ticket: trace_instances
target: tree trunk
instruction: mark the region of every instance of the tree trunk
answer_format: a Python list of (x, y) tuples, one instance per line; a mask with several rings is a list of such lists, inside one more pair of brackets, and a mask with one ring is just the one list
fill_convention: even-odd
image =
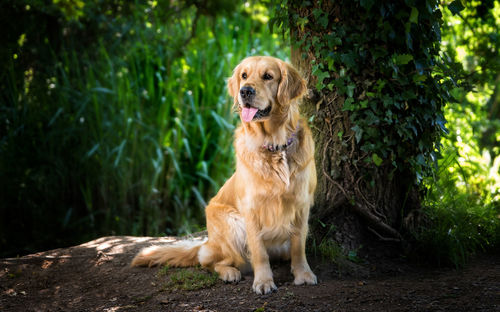
[[(383, 159), (378, 152), (363, 150), (363, 145), (368, 143), (357, 137), (358, 133), (352, 129), (358, 125), (350, 110), (345, 109), (345, 100), (349, 96), (358, 103), (365, 98), (365, 93), (373, 91), (373, 87), (381, 77), (372, 64), (361, 64), (359, 71), (351, 70), (344, 63), (334, 69), (323, 70), (328, 74), (325, 81), (314, 73), (316, 65), (329, 63), (329, 56), (321, 57), (322, 53), (316, 44), (339, 29), (338, 24), (360, 25), (342, 28), (348, 30), (354, 28), (360, 33), (377, 31), (377, 24), (366, 25), (368, 19), (362, 20), (363, 14), (353, 14), (353, 9), (346, 9), (347, 6), (362, 8), (355, 2), (340, 4), (336, 1), (321, 4), (315, 1), (308, 6), (298, 2), (289, 5), (290, 33), (292, 44), (292, 63), (304, 76), (308, 81), (309, 95), (305, 98), (301, 108), (303, 114), (309, 118), (316, 146), (316, 163), (318, 174), (318, 185), (315, 197), (315, 204), (310, 216), (311, 232), (317, 245), (326, 240), (332, 240), (341, 245), (346, 252), (372, 246), (374, 242), (396, 242), (396, 246), (406, 246), (405, 234), (416, 221), (421, 200), (421, 193), (417, 184), (415, 172), (403, 165), (395, 166), (394, 161), (404, 164), (405, 159), (400, 159), (387, 157)], [(341, 79), (343, 69), (354, 83), (350, 91), (339, 92), (338, 85), (327, 87), (328, 82)], [(336, 46), (332, 53), (347, 53), (344, 46), (353, 46), (353, 42)], [(398, 46), (387, 48), (387, 43), (381, 42), (381, 48), (400, 53), (409, 53), (405, 51), (398, 51)], [(360, 34), (346, 32), (342, 42), (348, 41)], [(389, 126), (379, 123), (370, 127), (376, 131)], [(402, 6), (403, 10), (407, 10), (407, 16), (413, 16), (412, 8)], [(400, 142), (405, 148), (412, 149), (412, 144)], [(400, 118), (409, 111), (402, 108)], [(321, 12), (327, 15), (328, 23), (324, 20)], [(384, 141), (384, 134), (381, 132), (379, 139)], [(355, 62), (363, 62), (362, 58), (356, 58)], [(425, 134), (423, 130), (417, 134), (421, 137)], [(318, 90), (318, 84), (324, 87)], [(318, 28), (318, 23), (324, 25)]]
[[(315, 116), (310, 123), (316, 145), (315, 159), (318, 173), (318, 183), (315, 196), (315, 204), (310, 217), (311, 231), (317, 242), (327, 239), (333, 239), (347, 251), (356, 250), (371, 243), (374, 239), (382, 241), (402, 242), (403, 237), (401, 231), (403, 218), (416, 209), (420, 209), (420, 199), (416, 189), (413, 185), (414, 176), (404, 172), (397, 172), (391, 176), (391, 164), (379, 166), (372, 165), (373, 177), (364, 176), (368, 165), (361, 162), (368, 156), (359, 149), (349, 114), (342, 110), (344, 98), (333, 92), (312, 92), (309, 97), (304, 99), (301, 112), (306, 116)], [(301, 51), (292, 50), (292, 63), (308, 78), (310, 90), (314, 90), (314, 80), (311, 76), (311, 64), (300, 57)]]

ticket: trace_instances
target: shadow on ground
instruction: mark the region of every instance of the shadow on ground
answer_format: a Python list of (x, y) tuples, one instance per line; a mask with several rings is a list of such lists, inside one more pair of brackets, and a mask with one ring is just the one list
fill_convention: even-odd
[[(252, 275), (247, 275), (237, 284), (226, 284), (219, 280), (208, 288), (189, 291), (170, 286), (173, 269), (165, 271), (160, 268), (132, 268), (128, 265), (136, 252), (143, 247), (174, 242), (177, 238), (169, 237), (162, 238), (114, 236), (98, 239), (78, 246), (42, 252), (18, 258), (0, 259), (0, 311), (231, 311), (443, 311), (500, 311), (500, 255), (485, 255), (478, 258), (463, 270), (420, 268), (394, 262), (389, 265), (368, 264), (361, 275), (340, 274), (334, 265), (310, 261), (321, 282), (315, 286), (294, 286), (288, 263), (272, 264), (276, 284), (279, 288), (277, 292), (263, 296), (256, 295), (251, 291)], [(191, 239), (204, 239), (202, 235)]]

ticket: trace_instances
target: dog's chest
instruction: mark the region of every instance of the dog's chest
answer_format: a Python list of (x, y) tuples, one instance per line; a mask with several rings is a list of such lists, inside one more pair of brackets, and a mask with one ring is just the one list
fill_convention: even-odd
[(294, 215), (293, 211), (288, 211), (282, 207), (267, 207), (267, 209), (263, 208), (260, 212), (260, 235), (263, 240), (268, 242), (275, 243), (280, 243), (285, 241), (289, 239), (291, 234), (294, 232), (295, 215)]
[(302, 206), (298, 204), (299, 200), (296, 198), (296, 194), (288, 193), (276, 196), (269, 196), (269, 194), (260, 194), (255, 197), (252, 205), (253, 213), (258, 219), (260, 234), (263, 240), (268, 241), (284, 241), (288, 239), (292, 233), (296, 231), (296, 225), (300, 223), (300, 218), (302, 214)]
[(286, 151), (280, 151), (270, 152), (266, 151), (262, 152), (262, 169), (260, 179), (265, 183), (270, 185), (272, 189), (281, 193), (285, 193), (289, 190), (290, 186), (293, 182), (293, 176), (296, 170), (297, 165), (293, 158), (291, 157), (289, 152), (285, 150)]

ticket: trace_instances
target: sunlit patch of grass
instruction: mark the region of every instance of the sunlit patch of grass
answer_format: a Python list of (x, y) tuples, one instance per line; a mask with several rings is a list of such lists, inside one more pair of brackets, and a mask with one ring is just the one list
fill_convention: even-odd
[(171, 269), (169, 265), (165, 265), (163, 266), (162, 266), (158, 272), (158, 276), (163, 276), (167, 275), (170, 269)]
[(180, 290), (196, 290), (205, 288), (209, 288), (213, 286), (217, 283), (218, 279), (217, 273), (213, 272), (209, 272), (205, 270), (198, 267), (196, 268), (191, 268), (173, 269), (165, 267), (160, 270), (159, 274), (168, 278), (168, 282), (164, 283), (164, 289), (169, 290), (173, 289)]

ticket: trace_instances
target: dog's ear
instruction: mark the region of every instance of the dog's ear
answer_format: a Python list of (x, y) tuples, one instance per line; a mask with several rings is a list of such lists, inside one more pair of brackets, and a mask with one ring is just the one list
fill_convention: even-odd
[(233, 70), (233, 74), (228, 80), (227, 88), (230, 95), (231, 96), (233, 97), (234, 101), (234, 105), (237, 105), (239, 89), (240, 69), (240, 65), (239, 65)]
[(305, 80), (301, 77), (297, 70), (290, 65), (284, 62), (280, 62), (281, 79), (278, 90), (277, 97), (279, 104), (285, 104), (289, 102), (294, 99), (303, 95), (307, 89)]

